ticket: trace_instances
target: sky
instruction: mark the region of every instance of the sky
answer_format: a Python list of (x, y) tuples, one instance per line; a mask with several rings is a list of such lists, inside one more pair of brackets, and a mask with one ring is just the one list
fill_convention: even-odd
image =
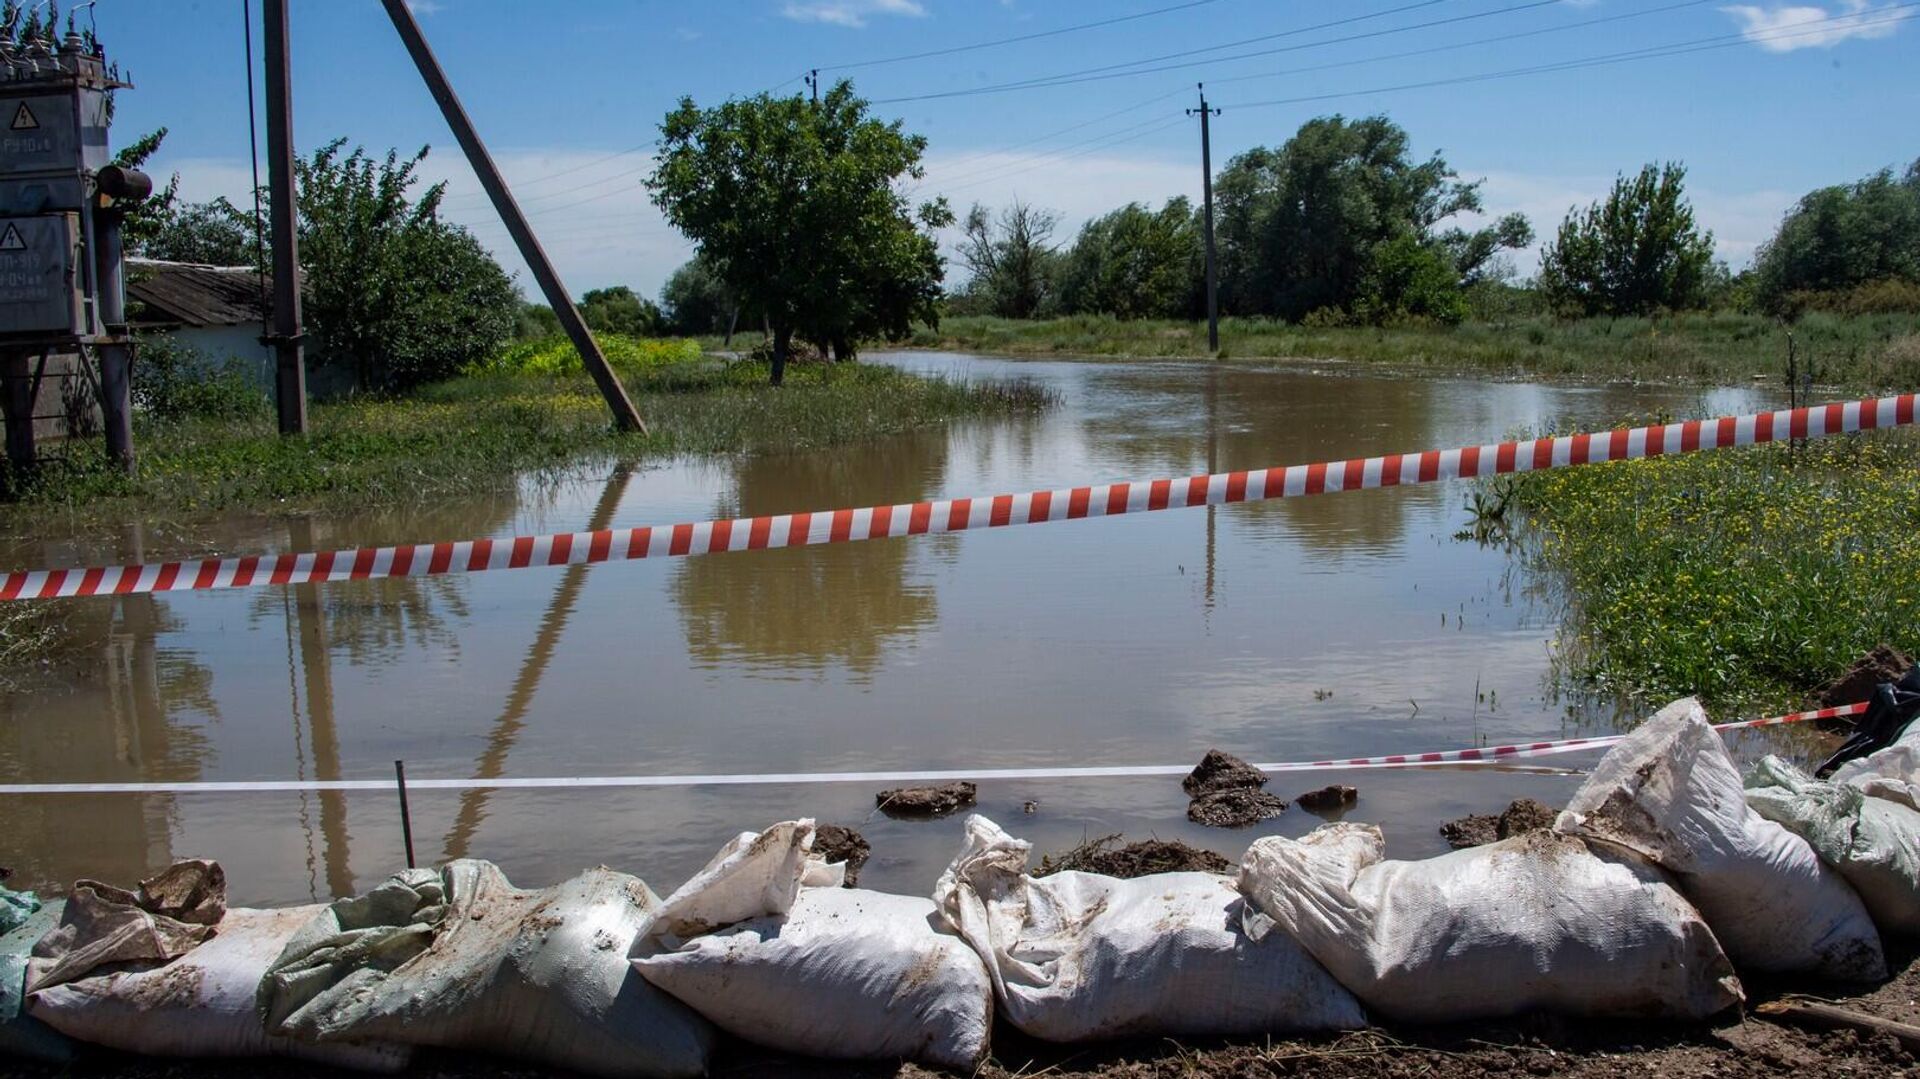
[[(410, 0), (424, 32), (572, 292), (623, 283), (651, 297), (693, 249), (654, 210), (642, 185), (660, 120), (685, 95), (702, 105), (763, 92), (806, 93), (803, 75), (817, 67), (823, 84), (847, 77), (876, 113), (928, 138), (925, 181), (909, 185), (916, 200), (945, 195), (957, 214), (1018, 199), (1059, 214), (1058, 240), (1068, 243), (1086, 220), (1126, 203), (1202, 194), (1196, 83), (1222, 113), (1211, 120), (1215, 171), (1248, 148), (1279, 145), (1313, 116), (1385, 114), (1407, 129), (1417, 156), (1440, 152), (1464, 179), (1480, 180), (1487, 215), (1523, 211), (1547, 237), (1571, 208), (1603, 197), (1614, 177), (1649, 162), (1684, 161), (1695, 211), (1729, 265), (1743, 267), (1801, 194), (1920, 157), (1920, 0), (1110, 0), (564, 0)], [(149, 169), (179, 176), (183, 198), (244, 197), (251, 178), (243, 10), (251, 2), (256, 64), (260, 32), (258, 0), (99, 0), (92, 10), (105, 48), (137, 85), (117, 98), (116, 144), (164, 125), (170, 134)], [(338, 138), (374, 151), (431, 149), (421, 176), (448, 184), (445, 217), (470, 227), (532, 295), (536, 290), (376, 0), (293, 0), (292, 26), (296, 150), (305, 153)], [(1537, 247), (1512, 259), (1521, 275), (1537, 267)]]

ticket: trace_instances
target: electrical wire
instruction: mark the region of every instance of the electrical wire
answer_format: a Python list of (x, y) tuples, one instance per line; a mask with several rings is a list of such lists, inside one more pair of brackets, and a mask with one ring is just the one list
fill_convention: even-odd
[(940, 188), (940, 194), (945, 195), (957, 191), (970, 189), (1059, 164), (1141, 139), (1186, 122), (1187, 117), (1183, 114), (1171, 118), (1153, 122), (1153, 126), (1119, 138), (1111, 138), (1082, 150), (1037, 161), (1005, 173), (990, 176), (957, 186)]
[(260, 185), (256, 105), (252, 43), (251, 0), (241, 0), (248, 109), (248, 119), (253, 206), (254, 210), (252, 223), (256, 252), (256, 275), (261, 315), (262, 339), (271, 336), (270, 313), (271, 306), (266, 279), (266, 252), (262, 221), (261, 184)]
[(1057, 36), (1084, 30), (1099, 28), (1211, 4), (1218, 0), (1189, 0), (1185, 2), (1127, 15), (1114, 17), (1076, 25), (999, 39), (876, 59), (819, 66), (820, 71), (850, 70), (957, 54), (965, 52)]

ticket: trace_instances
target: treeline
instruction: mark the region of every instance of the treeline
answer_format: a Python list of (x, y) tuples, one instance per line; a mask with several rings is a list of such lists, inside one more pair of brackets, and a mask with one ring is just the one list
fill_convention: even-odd
[[(1483, 210), (1479, 183), (1462, 181), (1441, 155), (1415, 160), (1405, 131), (1382, 116), (1353, 120), (1336, 116), (1311, 120), (1279, 149), (1257, 148), (1233, 158), (1215, 180), (1219, 304), (1222, 314), (1329, 325), (1423, 321), (1452, 325), (1478, 312), (1519, 307), (1563, 316), (1630, 315), (1724, 307), (1790, 317), (1810, 308), (1858, 313), (1920, 309), (1920, 160), (1900, 175), (1886, 169), (1855, 184), (1820, 189), (1802, 198), (1749, 269), (1735, 274), (1713, 257), (1713, 235), (1699, 227), (1684, 192), (1685, 170), (1679, 163), (1653, 164), (1617, 180), (1606, 199), (1570, 212), (1543, 248), (1539, 276), (1515, 286), (1508, 252), (1531, 245), (1535, 230), (1519, 213), (1471, 228), (1456, 222)], [(966, 216), (958, 256), (971, 277), (948, 296), (947, 312), (1024, 319), (1078, 314), (1187, 319), (1204, 316), (1204, 225), (1198, 210), (1182, 197), (1156, 208), (1135, 202), (1089, 221), (1069, 244), (1057, 236), (1059, 216), (1019, 201), (996, 210), (976, 204)]]

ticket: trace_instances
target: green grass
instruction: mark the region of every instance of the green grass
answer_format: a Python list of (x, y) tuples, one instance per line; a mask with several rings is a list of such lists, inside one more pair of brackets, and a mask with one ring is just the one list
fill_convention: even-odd
[[(1760, 316), (1716, 312), (1659, 318), (1556, 320), (1540, 317), (1447, 326), (1333, 327), (1298, 326), (1264, 319), (1226, 319), (1221, 322), (1221, 355), (1228, 359), (1333, 359), (1382, 364), (1403, 370), (1536, 377), (1736, 384), (1758, 378), (1779, 379), (1784, 371), (1789, 326)], [(1207, 354), (1205, 323), (1080, 316), (1030, 321), (974, 316), (944, 319), (938, 330), (922, 328), (907, 343), (913, 347), (1017, 355), (1054, 355), (1129, 358), (1203, 357)], [(1791, 328), (1802, 365), (1812, 359), (1820, 383), (1865, 391), (1920, 388), (1920, 314), (1843, 315), (1812, 312)]]
[(1903, 430), (1817, 440), (1796, 449), (1774, 445), (1550, 471), (1527, 476), (1513, 485), (1513, 504), (1521, 509), (1523, 549), (1563, 585), (1568, 608), (1558, 652), (1565, 674), (1598, 692), (1655, 701), (1695, 693), (1718, 703), (1760, 707), (1792, 706), (1876, 644), (1889, 643), (1910, 653), (1920, 650), (1920, 438)]
[(312, 407), (310, 437), (278, 438), (270, 417), (145, 423), (137, 433), (140, 468), (132, 478), (107, 467), (96, 439), (75, 441), (31, 479), (15, 484), (8, 519), (20, 531), (51, 515), (80, 521), (114, 521), (154, 514), (176, 517), (229, 509), (288, 511), (409, 501), (507, 486), (521, 473), (565, 470), (589, 463), (642, 460), (670, 455), (785, 451), (877, 437), (961, 417), (1034, 412), (1052, 404), (1048, 392), (1028, 382), (967, 382), (916, 377), (885, 366), (811, 364), (790, 368), (784, 388), (767, 387), (765, 366), (701, 361), (655, 367), (624, 379), (651, 429), (647, 436), (616, 433), (601, 399), (584, 376), (483, 375), (451, 380), (403, 397), (356, 399)]

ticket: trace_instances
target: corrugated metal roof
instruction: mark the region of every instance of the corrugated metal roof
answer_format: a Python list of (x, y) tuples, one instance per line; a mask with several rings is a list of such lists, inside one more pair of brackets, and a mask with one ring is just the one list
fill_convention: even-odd
[(142, 306), (129, 312), (133, 325), (229, 326), (260, 322), (263, 312), (261, 279), (251, 267), (223, 267), (132, 258), (127, 260), (127, 293), (130, 309), (135, 302)]

